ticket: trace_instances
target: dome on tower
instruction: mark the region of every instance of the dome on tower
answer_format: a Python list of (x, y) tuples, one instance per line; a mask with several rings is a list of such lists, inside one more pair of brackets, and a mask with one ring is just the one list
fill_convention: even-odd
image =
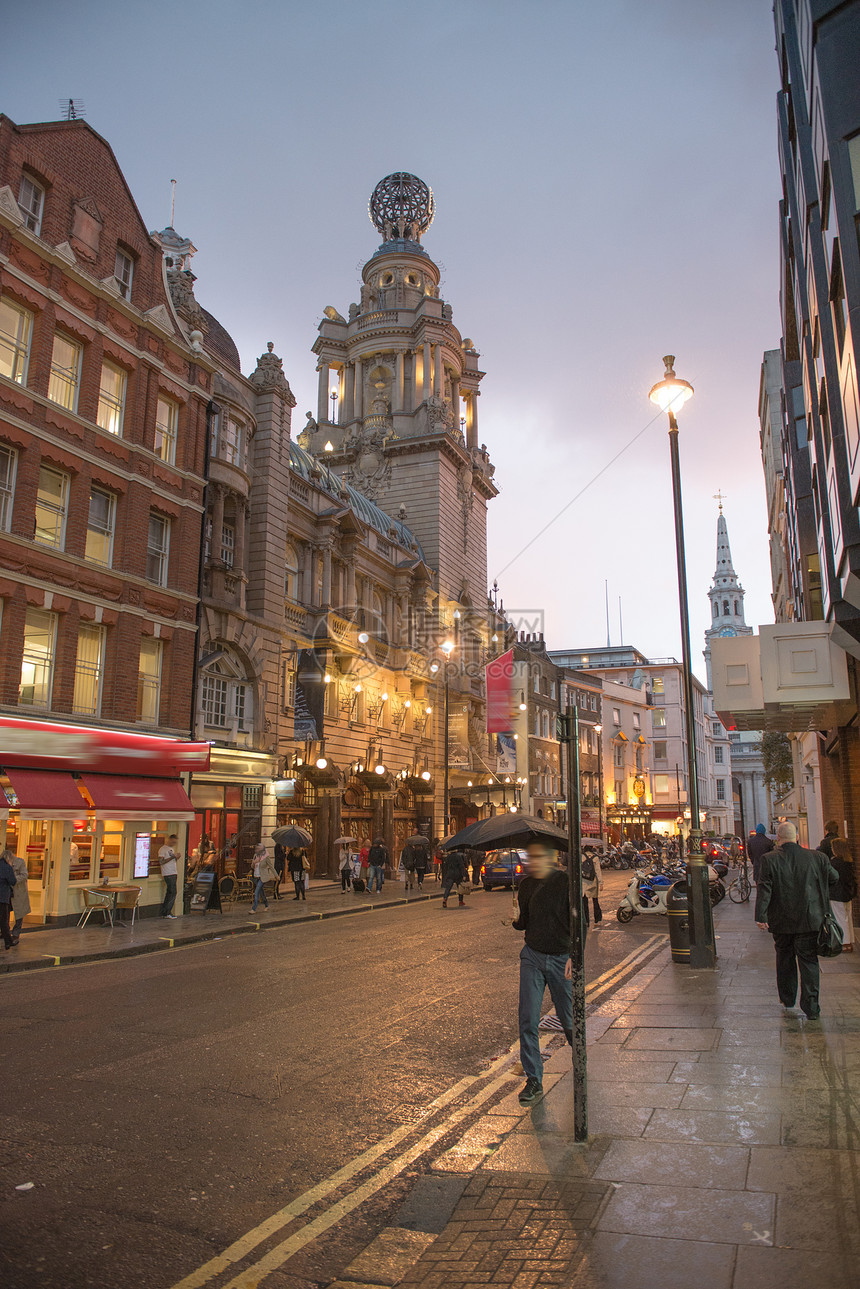
[(408, 240), (419, 243), (421, 234), (429, 228), (434, 216), (434, 200), (431, 188), (415, 175), (405, 172), (394, 172), (383, 179), (377, 184), (370, 198), (368, 211), (371, 221), (387, 243), (393, 239)]

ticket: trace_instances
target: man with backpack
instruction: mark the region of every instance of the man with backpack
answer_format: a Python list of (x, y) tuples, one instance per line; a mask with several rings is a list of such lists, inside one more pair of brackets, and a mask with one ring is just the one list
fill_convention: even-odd
[(415, 883), (416, 853), (416, 848), (411, 842), (407, 842), (404, 846), (401, 853), (401, 861), (404, 871), (405, 890), (408, 891), (414, 887)]
[(373, 841), (368, 854), (368, 869), (369, 873), (368, 892), (373, 892), (375, 883), (379, 894), (382, 890), (384, 879), (384, 869), (389, 860), (389, 853), (382, 837), (377, 837)]

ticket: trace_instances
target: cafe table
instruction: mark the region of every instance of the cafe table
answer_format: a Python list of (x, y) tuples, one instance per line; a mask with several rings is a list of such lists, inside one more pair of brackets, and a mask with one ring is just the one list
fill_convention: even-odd
[[(118, 884), (102, 883), (89, 888), (94, 892), (100, 895), (112, 895), (111, 916), (112, 926), (117, 912), (117, 901), (119, 894), (129, 892), (136, 892), (140, 889), (137, 885), (117, 883)], [(131, 925), (128, 923), (122, 923), (119, 925)]]

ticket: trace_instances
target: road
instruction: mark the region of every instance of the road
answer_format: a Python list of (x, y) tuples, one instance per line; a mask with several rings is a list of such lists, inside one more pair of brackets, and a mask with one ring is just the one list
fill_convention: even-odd
[[(0, 978), (5, 1102), (0, 1209), (0, 1282), (8, 1289), (84, 1289), (169, 1289), (248, 1231), (393, 1133), (405, 1146), (438, 1124), (429, 1152), (420, 1149), (359, 1207), (265, 1279), (266, 1289), (304, 1289), (328, 1282), (381, 1225), (431, 1158), (449, 1145), (445, 1117), (472, 1094), (453, 1092), (443, 1113), (430, 1105), (460, 1081), (480, 1078), (516, 1040), (517, 955), (522, 938), (508, 926), (510, 894), (478, 892), (462, 910), (429, 903), (212, 942), (169, 953)], [(604, 903), (610, 914), (587, 943), (587, 975), (593, 980), (665, 928), (665, 919), (641, 918), (622, 928), (612, 914), (629, 875), (610, 873)], [(220, 1289), (228, 1280), (208, 1275), (199, 1283)]]

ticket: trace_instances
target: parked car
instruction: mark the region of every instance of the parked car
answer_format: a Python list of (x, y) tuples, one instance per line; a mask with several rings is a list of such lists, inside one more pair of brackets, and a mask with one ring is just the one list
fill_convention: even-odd
[(511, 889), (519, 884), (527, 872), (525, 850), (515, 849), (500, 849), (500, 850), (488, 852), (481, 867), (481, 878), (484, 889), (488, 891), (496, 887)]

